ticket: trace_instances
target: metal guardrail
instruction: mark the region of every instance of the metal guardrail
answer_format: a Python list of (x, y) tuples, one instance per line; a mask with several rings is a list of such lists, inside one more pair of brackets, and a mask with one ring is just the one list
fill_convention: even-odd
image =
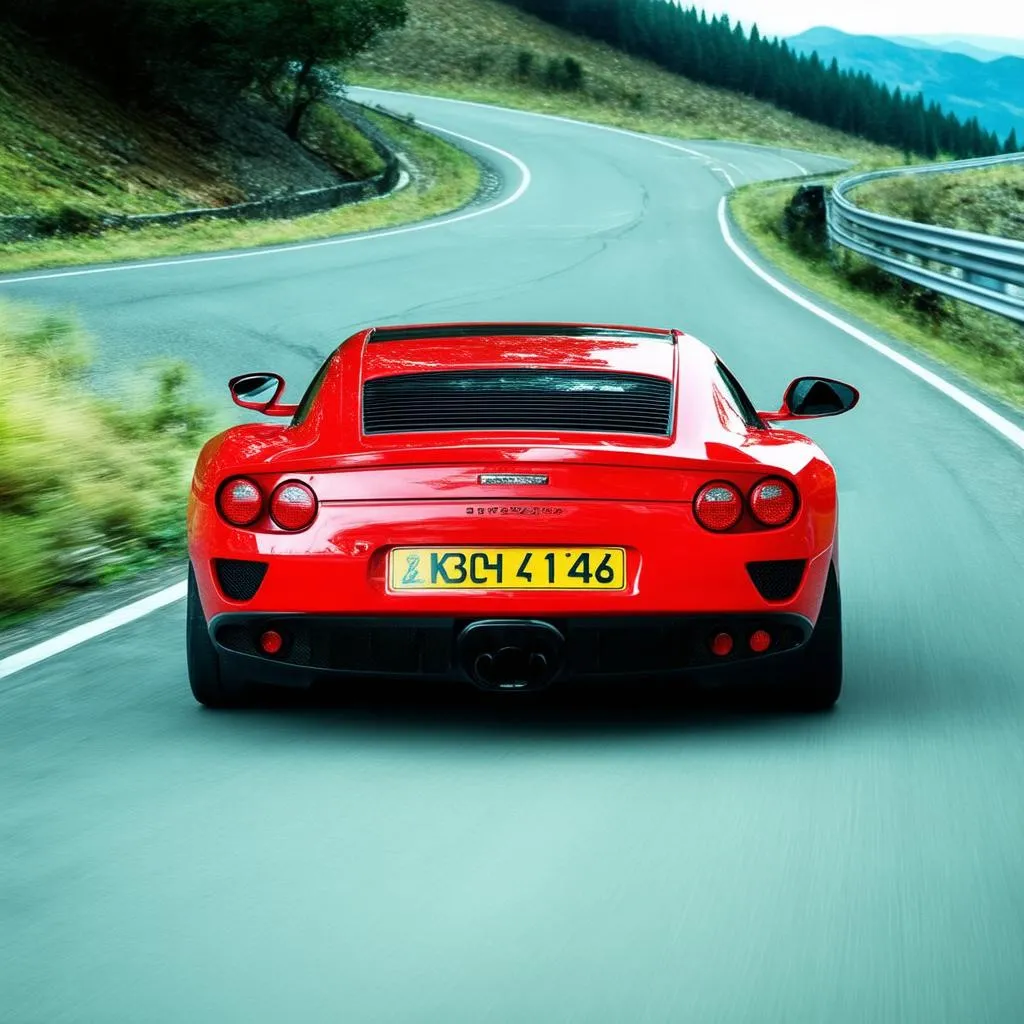
[(1024, 161), (1024, 153), (914, 167), (905, 167), (856, 175), (836, 181), (826, 199), (829, 240), (864, 256), (891, 273), (922, 286), (1024, 323), (1024, 241), (1020, 241), (924, 224), (874, 213), (857, 207), (847, 196), (852, 190), (868, 182), (896, 176), (953, 172)]

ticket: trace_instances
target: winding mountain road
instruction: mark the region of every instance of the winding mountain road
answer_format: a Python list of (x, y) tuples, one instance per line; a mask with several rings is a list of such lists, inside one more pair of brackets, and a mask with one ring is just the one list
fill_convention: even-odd
[(715, 346), (763, 407), (775, 404), (791, 376), (811, 372), (850, 380), (864, 391), (854, 413), (810, 427), (835, 460), (841, 485), (847, 688), (834, 715), (807, 718), (756, 714), (713, 705), (607, 698), (527, 706), (429, 694), (357, 701), (353, 706), (214, 714), (193, 704), (185, 679), (182, 601), (0, 679), (0, 1019), (6, 1024), (214, 1022), (797, 1022), (1020, 1022), (1024, 1012), (1024, 454), (1009, 429), (1000, 433), (935, 387), (766, 284), (725, 244), (717, 211), (729, 184), (835, 167), (827, 158), (720, 143), (673, 144), (528, 114), (423, 98), (362, 93), (485, 146), (505, 182), (488, 203), (439, 222), (338, 242), (67, 274), (49, 271), (0, 280), (0, 296), (75, 307), (102, 339), (101, 378), (157, 355), (186, 356), (200, 371), (203, 389), (227, 405), (226, 378), (249, 369), (279, 369), (299, 392), (331, 346), (366, 323), (463, 319), (577, 319), (679, 326)]

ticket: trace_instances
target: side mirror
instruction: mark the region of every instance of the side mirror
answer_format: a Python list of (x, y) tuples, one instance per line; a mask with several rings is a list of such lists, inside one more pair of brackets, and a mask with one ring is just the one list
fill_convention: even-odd
[(859, 401), (859, 392), (849, 384), (829, 378), (809, 377), (800, 377), (793, 380), (788, 387), (783, 398), (782, 406), (777, 412), (760, 412), (758, 416), (771, 421), (796, 420), (838, 415), (852, 409)]
[(285, 380), (277, 373), (251, 373), (233, 377), (228, 384), (234, 403), (241, 407), (272, 416), (293, 416), (298, 406), (278, 404), (277, 400), (285, 388)]

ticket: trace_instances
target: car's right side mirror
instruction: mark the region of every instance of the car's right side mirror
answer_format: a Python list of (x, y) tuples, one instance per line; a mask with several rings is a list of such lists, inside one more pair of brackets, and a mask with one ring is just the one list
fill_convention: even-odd
[(796, 420), (832, 416), (847, 412), (857, 404), (860, 396), (857, 389), (846, 383), (833, 379), (807, 376), (794, 379), (786, 389), (781, 408), (774, 412), (759, 412), (759, 416), (769, 421)]

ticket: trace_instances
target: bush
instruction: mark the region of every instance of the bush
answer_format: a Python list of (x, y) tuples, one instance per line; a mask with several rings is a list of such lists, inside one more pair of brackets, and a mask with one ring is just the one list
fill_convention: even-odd
[(183, 546), (185, 502), (192, 459), (211, 427), (206, 408), (189, 398), (190, 374), (181, 363), (168, 363), (137, 379), (132, 393), (117, 400), (98, 397), (87, 390), (86, 374), (90, 363), (88, 339), (73, 317), (0, 303), (0, 354), (5, 399), (0, 409), (0, 617), (32, 609), (77, 587), (98, 582), (117, 572)]
[(804, 256), (821, 257), (826, 254), (828, 241), (826, 208), (824, 187), (819, 185), (807, 185), (797, 189), (783, 211), (780, 234), (794, 250)]
[(584, 75), (582, 65), (572, 57), (557, 58), (553, 57), (547, 61), (544, 78), (546, 84), (549, 88), (564, 91), (582, 91)]
[(96, 213), (71, 205), (63, 205), (51, 211), (41, 214), (35, 219), (35, 228), (38, 233), (44, 236), (94, 234), (98, 233), (102, 226), (99, 217)]
[(533, 74), (534, 60), (534, 55), (532, 51), (523, 49), (518, 52), (516, 56), (514, 77), (521, 82), (526, 82), (530, 80)]

